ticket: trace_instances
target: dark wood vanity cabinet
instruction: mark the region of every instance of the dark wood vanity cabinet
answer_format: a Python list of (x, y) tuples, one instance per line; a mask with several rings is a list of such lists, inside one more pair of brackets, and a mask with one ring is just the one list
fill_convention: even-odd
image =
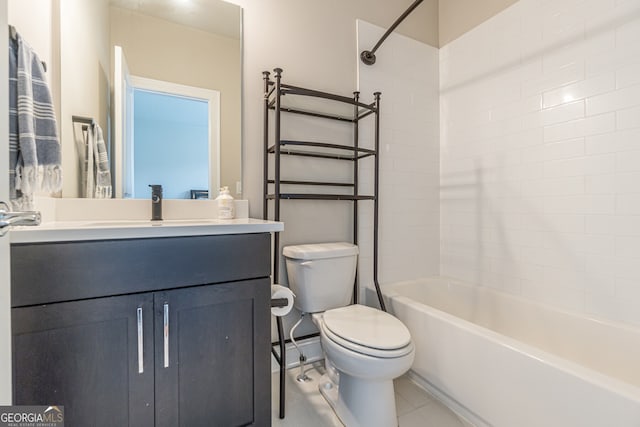
[[(64, 404), (66, 422), (71, 426), (223, 426), (270, 425), (270, 285), (270, 234), (235, 235), (14, 245), (12, 249), (12, 306), (14, 403), (19, 405), (36, 404)], [(107, 275), (108, 281), (103, 277), (91, 279), (94, 274)], [(68, 293), (82, 294), (81, 300)], [(178, 272), (181, 263), (189, 264)]]
[[(154, 418), (153, 334), (148, 332), (153, 330), (153, 294), (144, 294), (101, 298), (92, 300), (68, 302), (39, 306), (12, 309), (13, 349), (13, 393), (14, 405), (59, 404), (64, 406), (67, 424), (71, 426), (152, 426)], [(151, 326), (143, 337), (145, 370), (138, 374), (137, 307), (142, 307), (143, 324)]]
[[(270, 365), (262, 375), (262, 383), (269, 386), (259, 392), (254, 387), (254, 371), (255, 353), (250, 349), (255, 348), (256, 332), (270, 336), (270, 322), (267, 313), (266, 323), (267, 329), (261, 328), (255, 332), (256, 305), (262, 300), (267, 308), (270, 300), (269, 283), (263, 279), (235, 283), (183, 289), (156, 293), (154, 297), (155, 303), (155, 341), (163, 345), (155, 345), (156, 411), (156, 426), (225, 426), (270, 425)], [(167, 347), (164, 346), (164, 317), (165, 303), (168, 310), (169, 329)], [(262, 411), (268, 412), (268, 419), (254, 420), (254, 407), (265, 407)], [(269, 361), (269, 344), (265, 360)], [(264, 349), (259, 355), (264, 358)]]

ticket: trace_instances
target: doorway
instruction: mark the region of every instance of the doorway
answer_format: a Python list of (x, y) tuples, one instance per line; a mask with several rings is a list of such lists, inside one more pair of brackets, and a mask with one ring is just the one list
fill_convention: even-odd
[[(158, 184), (163, 186), (165, 198), (190, 198), (194, 194), (215, 199), (220, 183), (220, 91), (208, 89), (130, 75), (122, 47), (115, 45), (114, 78), (114, 110), (113, 171), (116, 198), (150, 198), (148, 184)], [(200, 147), (193, 151), (194, 146)]]
[(209, 191), (209, 106), (207, 100), (142, 89), (134, 86), (133, 94), (134, 118), (131, 154), (133, 158), (131, 176), (133, 190), (131, 198), (149, 198), (149, 184), (163, 184), (164, 197), (174, 199), (191, 198), (192, 190)]
[(195, 190), (199, 194), (217, 194), (220, 179), (219, 150), (219, 109), (220, 95), (217, 91), (133, 76), (129, 76), (132, 92), (129, 137), (124, 140), (124, 175), (125, 190), (124, 197), (137, 198), (149, 198), (149, 184), (159, 184), (163, 186), (165, 198), (178, 199), (191, 198)]

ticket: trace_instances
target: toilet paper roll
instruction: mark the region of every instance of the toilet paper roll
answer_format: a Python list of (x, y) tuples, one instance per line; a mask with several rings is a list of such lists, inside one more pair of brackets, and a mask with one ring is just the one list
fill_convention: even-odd
[(271, 299), (282, 298), (287, 299), (287, 305), (283, 307), (271, 307), (271, 313), (275, 316), (283, 316), (289, 313), (293, 307), (293, 301), (295, 296), (289, 288), (276, 284), (271, 286)]

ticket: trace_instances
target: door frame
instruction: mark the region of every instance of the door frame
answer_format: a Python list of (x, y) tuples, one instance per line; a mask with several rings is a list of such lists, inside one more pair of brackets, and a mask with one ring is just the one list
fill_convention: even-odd
[[(129, 74), (126, 79), (126, 84), (132, 92), (137, 89), (194, 99), (207, 102), (208, 106), (208, 149), (209, 155), (208, 174), (209, 198), (214, 198), (218, 195), (220, 182), (220, 91), (185, 85), (137, 76)], [(114, 151), (121, 164), (126, 165), (122, 170), (116, 170), (116, 180), (125, 183), (125, 193), (133, 188), (132, 174), (133, 132), (133, 123), (115, 123), (116, 134)], [(134, 119), (132, 110), (124, 114), (116, 114), (116, 120), (130, 121)], [(126, 101), (117, 96), (114, 103), (118, 112), (118, 104)], [(121, 106), (119, 112), (128, 109), (133, 110), (133, 105)], [(127, 137), (122, 133), (128, 128), (128, 133)], [(115, 195), (123, 187), (119, 185)]]
[(122, 151), (126, 144), (125, 141), (132, 137), (131, 127), (133, 110), (132, 105), (132, 92), (130, 79), (130, 75), (124, 52), (121, 46), (116, 45), (114, 48), (114, 79), (113, 88), (114, 138), (112, 151), (114, 160), (111, 165), (113, 174), (113, 181), (115, 198), (123, 198), (130, 197), (129, 192), (132, 191), (132, 184), (124, 180), (125, 175), (124, 171), (129, 165), (125, 164), (125, 153)]
[(209, 198), (215, 198), (218, 194), (220, 182), (220, 92), (216, 90), (196, 87), (131, 75), (130, 80), (133, 90), (137, 89), (194, 99), (207, 102), (208, 106), (208, 141), (209, 163), (208, 168)]

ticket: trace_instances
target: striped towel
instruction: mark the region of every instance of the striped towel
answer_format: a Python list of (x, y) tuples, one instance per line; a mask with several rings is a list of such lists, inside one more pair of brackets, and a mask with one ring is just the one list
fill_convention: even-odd
[(112, 188), (109, 159), (101, 128), (98, 124), (94, 124), (88, 127), (85, 136), (85, 158), (83, 164), (82, 178), (83, 180), (83, 196), (90, 198), (112, 198)]
[(53, 192), (61, 191), (62, 183), (61, 152), (51, 94), (45, 78), (42, 63), (30, 46), (24, 40), (18, 33), (15, 39), (9, 38), (9, 74), (10, 166), (10, 200), (15, 210), (33, 210), (33, 196), (36, 191)]

